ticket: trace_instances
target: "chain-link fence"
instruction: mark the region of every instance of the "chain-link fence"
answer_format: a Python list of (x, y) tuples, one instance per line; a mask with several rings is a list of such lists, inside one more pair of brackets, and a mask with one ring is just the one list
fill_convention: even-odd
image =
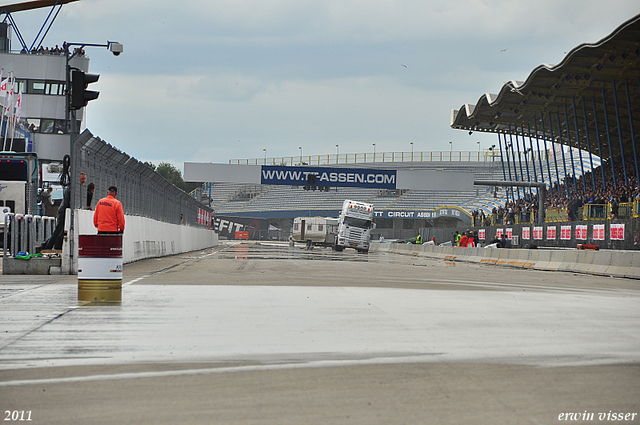
[(202, 217), (210, 217), (211, 209), (198, 201), (168, 181), (150, 167), (92, 135), (89, 130), (85, 130), (73, 143), (72, 162), (71, 169), (86, 173), (87, 177), (86, 183), (81, 186), (79, 182), (79, 173), (71, 171), (74, 176), (71, 187), (73, 191), (72, 206), (77, 209), (86, 209), (87, 189), (89, 183), (95, 183), (95, 191), (92, 202), (94, 207), (98, 200), (106, 196), (107, 188), (113, 185), (118, 188), (117, 198), (122, 202), (125, 214), (142, 216), (167, 223), (195, 226), (208, 225), (207, 220)]

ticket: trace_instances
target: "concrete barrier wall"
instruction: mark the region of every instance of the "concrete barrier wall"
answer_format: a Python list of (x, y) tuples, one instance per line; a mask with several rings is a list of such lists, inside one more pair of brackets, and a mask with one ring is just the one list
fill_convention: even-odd
[(371, 252), (387, 252), (405, 255), (423, 256), (451, 261), (464, 261), (490, 265), (524, 268), (531, 268), (537, 270), (574, 272), (614, 277), (640, 279), (640, 251), (614, 251), (610, 250), (594, 251), (583, 251), (567, 249), (507, 249), (485, 248), (465, 248), (432, 246), (394, 243), (371, 243)]
[[(123, 236), (123, 263), (128, 263), (148, 258), (160, 257), (202, 249), (218, 245), (218, 238), (216, 233), (210, 229), (165, 223), (144, 217), (125, 215), (126, 226)], [(96, 234), (97, 232), (93, 224), (93, 211), (77, 210), (74, 215), (76, 232), (74, 245), (75, 249), (74, 262), (73, 267), (69, 262), (69, 252), (63, 252), (62, 272), (66, 274), (73, 270), (71, 274), (77, 273), (77, 260), (78, 234)]]

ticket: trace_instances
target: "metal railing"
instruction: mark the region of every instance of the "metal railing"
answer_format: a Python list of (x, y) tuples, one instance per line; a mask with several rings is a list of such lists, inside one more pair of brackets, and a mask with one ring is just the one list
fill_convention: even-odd
[(603, 220), (609, 216), (607, 212), (607, 204), (585, 204), (583, 207), (583, 219), (588, 221), (593, 220)]
[(534, 211), (531, 211), (527, 212), (519, 212), (515, 214), (516, 224), (534, 223), (535, 221), (535, 213)]
[(548, 208), (545, 213), (545, 222), (568, 222), (568, 210), (565, 206), (560, 208)]
[(212, 209), (198, 201), (168, 181), (150, 167), (94, 136), (86, 129), (74, 142), (74, 154), (79, 161), (73, 165), (87, 175), (87, 183), (82, 186), (74, 182), (73, 206), (77, 209), (86, 207), (87, 185), (92, 181), (95, 185), (93, 205), (100, 199), (106, 196), (107, 187), (114, 185), (118, 188), (117, 198), (122, 202), (125, 214), (141, 216), (172, 224), (199, 225), (199, 211), (203, 210), (211, 213)]
[(20, 252), (35, 254), (37, 245), (38, 247), (49, 238), (55, 229), (56, 219), (53, 217), (7, 213), (4, 217), (3, 248), (3, 258), (12, 255), (16, 255)]
[(501, 158), (500, 153), (495, 151), (487, 149), (481, 152), (477, 151), (436, 151), (402, 152), (356, 153), (313, 155), (302, 155), (283, 157), (271, 157), (243, 159), (230, 159), (228, 164), (249, 165), (297, 166), (316, 165), (350, 164), (365, 163), (423, 162), (499, 162)]

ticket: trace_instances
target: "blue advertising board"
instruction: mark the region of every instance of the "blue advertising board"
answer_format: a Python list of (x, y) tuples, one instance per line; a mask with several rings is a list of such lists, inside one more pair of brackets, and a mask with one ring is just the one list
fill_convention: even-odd
[[(300, 186), (311, 185), (321, 187), (352, 187), (396, 189), (397, 180), (397, 170), (390, 170), (355, 168), (343, 168), (313, 167), (261, 166), (261, 184), (270, 185), (289, 185)], [(309, 176), (315, 176), (315, 182), (313, 177), (309, 178)]]

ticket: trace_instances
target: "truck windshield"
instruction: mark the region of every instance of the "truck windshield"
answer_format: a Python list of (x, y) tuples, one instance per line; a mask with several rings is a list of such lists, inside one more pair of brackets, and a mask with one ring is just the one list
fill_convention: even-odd
[(345, 217), (344, 222), (345, 226), (350, 226), (367, 229), (371, 227), (371, 220), (368, 220), (350, 217)]

